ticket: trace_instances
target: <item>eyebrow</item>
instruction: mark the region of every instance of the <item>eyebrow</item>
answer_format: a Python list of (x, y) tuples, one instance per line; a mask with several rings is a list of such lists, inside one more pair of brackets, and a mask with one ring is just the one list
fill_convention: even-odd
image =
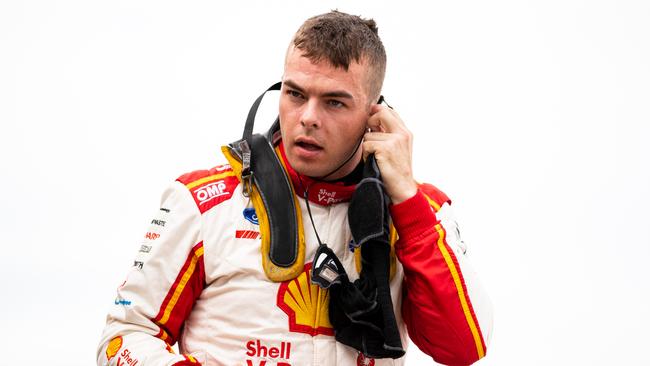
[[(352, 95), (349, 93), (345, 91), (339, 90), (333, 90), (335, 91), (331, 91), (321, 94), (322, 97), (328, 97), (341, 98), (354, 99)], [(291, 88), (296, 90), (302, 93), (305, 93), (305, 90), (291, 80), (285, 80), (282, 82)]]

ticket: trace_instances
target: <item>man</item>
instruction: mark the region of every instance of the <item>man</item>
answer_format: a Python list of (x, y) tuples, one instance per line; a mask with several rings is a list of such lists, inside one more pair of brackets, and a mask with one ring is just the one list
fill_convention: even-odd
[[(419, 348), (438, 362), (452, 365), (470, 364), (484, 356), (491, 326), (491, 305), (464, 256), (465, 251), (446, 195), (431, 185), (416, 183), (411, 169), (412, 136), (396, 112), (378, 103), (387, 59), (374, 21), (334, 11), (307, 20), (294, 36), (286, 55), (279, 109), (280, 129), (272, 143), (295, 192), (301, 241), (293, 270), (287, 271), (269, 260), (267, 214), (251, 198), (256, 192), (242, 183), (243, 159), (235, 159), (230, 148), (223, 149), (229, 163), (183, 175), (164, 193), (159, 214), (153, 219), (127, 280), (120, 286), (98, 349), (98, 365), (155, 365), (402, 365), (405, 358), (379, 359), (337, 341), (329, 314), (330, 293), (311, 281), (312, 261), (321, 241), (328, 244), (352, 280), (359, 277), (360, 262), (348, 226), (348, 203), (362, 175), (365, 157), (374, 154), (390, 202), (390, 216), (398, 237), (392, 256), (390, 294), (402, 342), (407, 343), (407, 334)], [(181, 355), (170, 348), (178, 340)]]

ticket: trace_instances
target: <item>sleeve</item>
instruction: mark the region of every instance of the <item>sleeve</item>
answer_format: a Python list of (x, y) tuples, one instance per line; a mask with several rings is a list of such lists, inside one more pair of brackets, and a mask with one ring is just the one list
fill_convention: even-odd
[(193, 356), (175, 354), (171, 347), (177, 340), (184, 321), (189, 314), (196, 300), (205, 286), (205, 276), (203, 260), (203, 244), (201, 240), (201, 216), (188, 189), (182, 183), (174, 182), (163, 194), (160, 209), (152, 220), (148, 230), (139, 244), (139, 251), (123, 284), (118, 287), (114, 304), (109, 312), (97, 353), (97, 364), (103, 366), (127, 366), (166, 365), (183, 366), (200, 364)]
[(469, 365), (484, 357), (492, 326), (492, 304), (465, 256), (466, 246), (460, 239), (460, 234), (450, 206), (451, 202), (443, 193), (429, 185), (422, 185), (415, 196), (399, 204), (391, 206), (391, 215), (400, 240), (395, 244), (396, 254), (404, 269), (404, 294), (402, 306), (402, 315), (411, 339), (423, 352), (431, 356), (436, 362), (448, 365)]

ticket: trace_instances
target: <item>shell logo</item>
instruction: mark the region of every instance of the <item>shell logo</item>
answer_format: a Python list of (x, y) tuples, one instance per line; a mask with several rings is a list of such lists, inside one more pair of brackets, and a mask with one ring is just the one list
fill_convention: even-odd
[(106, 349), (106, 356), (109, 361), (118, 353), (122, 346), (123, 342), (122, 336), (117, 336), (110, 341)]
[(369, 358), (365, 357), (363, 353), (359, 352), (357, 359), (357, 366), (373, 366), (375, 365), (375, 361), (373, 358)]
[(282, 283), (279, 287), (277, 299), (277, 306), (281, 309), (288, 315), (289, 329), (292, 332), (305, 333), (314, 336), (320, 334), (334, 336), (334, 330), (329, 320), (329, 292), (312, 283), (310, 278), (311, 262), (305, 265), (302, 273), (294, 279)]

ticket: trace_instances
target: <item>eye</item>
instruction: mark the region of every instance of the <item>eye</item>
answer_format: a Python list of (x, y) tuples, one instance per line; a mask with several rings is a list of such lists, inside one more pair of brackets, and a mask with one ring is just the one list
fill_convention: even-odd
[(299, 92), (298, 91), (289, 89), (289, 90), (286, 91), (287, 95), (288, 95), (293, 98), (303, 99), (303, 95)]
[(329, 100), (327, 101), (328, 105), (329, 105), (335, 108), (341, 108), (345, 106), (345, 104), (340, 101), (336, 100)]

